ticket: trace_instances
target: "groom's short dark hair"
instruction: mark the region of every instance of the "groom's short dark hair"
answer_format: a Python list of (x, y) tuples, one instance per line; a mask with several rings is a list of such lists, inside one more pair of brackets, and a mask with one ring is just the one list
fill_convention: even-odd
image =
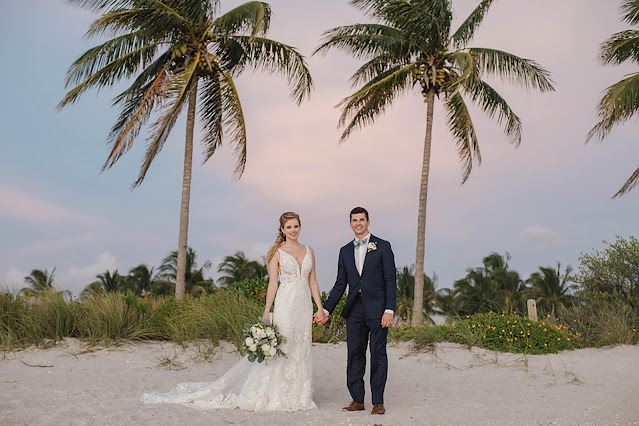
[(361, 207), (356, 207), (351, 210), (349, 218), (349, 222), (351, 220), (353, 215), (356, 214), (364, 213), (367, 221), (369, 220), (369, 216), (368, 212), (365, 208)]

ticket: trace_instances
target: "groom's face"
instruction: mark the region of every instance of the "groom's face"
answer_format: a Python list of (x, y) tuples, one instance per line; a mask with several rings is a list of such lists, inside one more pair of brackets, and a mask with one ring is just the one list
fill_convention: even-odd
[(364, 237), (368, 234), (368, 230), (370, 223), (370, 221), (366, 219), (365, 213), (359, 213), (355, 214), (351, 214), (350, 226), (353, 230), (356, 236), (360, 239)]

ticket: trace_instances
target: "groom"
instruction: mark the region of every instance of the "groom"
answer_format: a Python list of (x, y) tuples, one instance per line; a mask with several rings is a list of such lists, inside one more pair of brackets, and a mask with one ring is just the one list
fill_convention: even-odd
[[(392, 325), (396, 301), (396, 268), (390, 243), (370, 234), (368, 230), (370, 223), (367, 210), (361, 207), (355, 207), (350, 214), (350, 226), (354, 232), (356, 238), (340, 249), (336, 282), (323, 306), (326, 314), (332, 313), (348, 285), (349, 291), (341, 315), (346, 319), (347, 331), (347, 387), (354, 401), (343, 410), (350, 411), (364, 411), (364, 375), (366, 367), (366, 351), (370, 335), (371, 367), (370, 381), (373, 407), (371, 414), (385, 414), (383, 395), (387, 378), (388, 364), (386, 349), (388, 327)], [(316, 322), (323, 324), (328, 320), (316, 315)]]

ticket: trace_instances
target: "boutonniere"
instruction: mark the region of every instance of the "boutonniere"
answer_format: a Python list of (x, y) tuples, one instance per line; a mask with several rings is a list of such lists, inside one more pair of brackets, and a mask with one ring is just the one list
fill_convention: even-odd
[(367, 253), (373, 251), (377, 250), (377, 246), (376, 242), (369, 242), (367, 248)]

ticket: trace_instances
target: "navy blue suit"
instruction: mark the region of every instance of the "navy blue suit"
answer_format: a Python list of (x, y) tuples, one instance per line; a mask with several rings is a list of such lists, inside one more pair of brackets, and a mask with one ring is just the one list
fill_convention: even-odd
[(364, 403), (364, 376), (366, 365), (366, 348), (370, 337), (371, 371), (370, 380), (373, 404), (383, 404), (383, 395), (387, 377), (388, 365), (386, 347), (388, 328), (381, 328), (381, 319), (386, 309), (395, 310), (396, 304), (396, 268), (390, 243), (371, 234), (368, 242), (377, 246), (375, 250), (368, 249), (362, 269), (361, 277), (356, 267), (353, 242), (348, 243), (340, 249), (336, 282), (323, 306), (331, 314), (348, 286), (348, 293), (342, 316), (346, 319), (348, 356), (347, 369), (347, 386), (354, 401)]

